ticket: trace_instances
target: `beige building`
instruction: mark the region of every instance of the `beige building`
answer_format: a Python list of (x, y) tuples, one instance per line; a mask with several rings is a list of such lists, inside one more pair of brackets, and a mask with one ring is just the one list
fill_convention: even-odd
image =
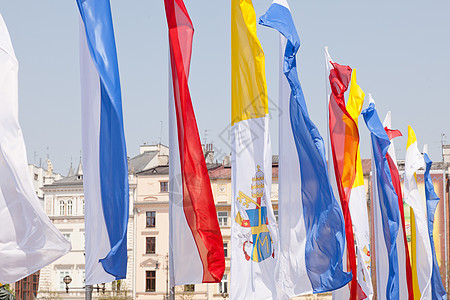
[[(44, 210), (58, 230), (71, 242), (72, 248), (69, 253), (42, 269), (40, 273), (38, 299), (85, 299), (84, 285), (85, 275), (85, 260), (84, 253), (85, 249), (84, 202), (83, 177), (81, 161), (75, 173), (71, 167), (68, 176), (62, 179), (56, 180), (47, 176), (45, 178), (43, 190), (44, 194)], [(124, 296), (117, 299), (131, 299), (134, 284), (133, 243), (134, 234), (133, 208), (136, 186), (134, 174), (129, 174), (130, 197), (130, 212), (128, 228), (128, 261), (127, 278), (119, 283), (115, 282), (97, 286), (99, 290), (94, 286), (93, 300), (113, 295)], [(71, 276), (72, 281), (69, 285), (69, 293), (66, 292), (66, 287), (63, 278), (67, 275)]]
[(156, 166), (148, 170), (137, 173), (137, 200), (134, 204), (135, 209), (136, 231), (135, 243), (136, 263), (135, 269), (136, 287), (135, 294), (137, 299), (163, 299), (168, 292), (169, 287), (168, 282), (168, 243), (169, 229), (168, 206), (169, 202), (168, 185), (169, 178), (168, 165), (164, 166)]
[[(84, 299), (85, 259), (84, 255), (85, 247), (84, 204), (83, 173), (81, 161), (76, 172), (71, 167), (66, 177), (62, 177), (58, 174), (53, 174), (51, 162), (48, 162), (48, 171), (41, 170), (33, 166), (29, 167), (35, 186), (43, 191), (43, 205), (46, 213), (55, 225), (72, 244), (72, 249), (68, 254), (42, 269), (40, 273), (38, 299)], [(107, 299), (111, 296), (115, 296), (119, 299), (134, 299), (135, 283), (135, 234), (134, 209), (133, 205), (136, 201), (136, 178), (135, 173), (144, 171), (154, 166), (168, 163), (168, 148), (162, 145), (145, 145), (140, 147), (140, 154), (129, 160), (129, 190), (130, 211), (128, 229), (128, 267), (126, 279), (119, 282), (107, 283), (103, 285), (94, 286), (93, 299)], [(66, 286), (62, 279), (67, 275), (71, 276), (72, 281), (68, 286), (70, 291), (66, 293)]]

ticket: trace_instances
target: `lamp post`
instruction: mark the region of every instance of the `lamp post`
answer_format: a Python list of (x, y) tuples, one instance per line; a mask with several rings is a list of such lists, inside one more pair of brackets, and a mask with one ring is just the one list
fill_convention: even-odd
[[(93, 285), (87, 285), (84, 287), (71, 287), (71, 289), (78, 289), (85, 290), (86, 292), (86, 298), (87, 300), (91, 300), (92, 298)], [(66, 288), (66, 293), (69, 293), (69, 285), (72, 281), (72, 279), (70, 275), (66, 275), (63, 279), (63, 281), (66, 285), (65, 290)], [(98, 294), (101, 288), (103, 294), (104, 292), (105, 294), (105, 283), (103, 283), (102, 282), (101, 287), (97, 284), (97, 292)]]
[(158, 257), (162, 257), (164, 258), (164, 262), (165, 264), (164, 269), (166, 273), (166, 294), (165, 299), (168, 300), (169, 300), (169, 288), (168, 290), (169, 282), (169, 259), (168, 254), (164, 255), (156, 254), (157, 260), (156, 258), (155, 265), (155, 269), (158, 270), (160, 265), (159, 260), (158, 262)]

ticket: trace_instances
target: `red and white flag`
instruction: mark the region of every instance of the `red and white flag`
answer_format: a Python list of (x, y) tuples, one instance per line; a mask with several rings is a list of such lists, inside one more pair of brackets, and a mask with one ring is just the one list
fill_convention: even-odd
[(202, 149), (188, 86), (188, 80), (191, 54), (192, 50), (193, 26), (185, 6), (182, 0), (164, 0), (169, 32), (171, 78), (172, 82), (169, 86), (169, 133), (170, 137), (169, 170), (169, 217), (170, 221), (169, 242), (170, 276), (171, 286), (178, 285), (221, 281), (225, 268), (223, 241), (218, 222), (208, 173)]
[[(329, 127), (332, 157), (329, 158), (334, 167), (334, 175), (345, 221), (347, 252), (343, 259), (347, 264), (347, 270), (352, 272), (353, 277), (349, 285), (333, 292), (333, 299), (372, 299), (373, 289), (370, 276), (370, 251), (369, 226), (364, 182), (359, 147), (359, 135), (358, 118), (361, 112), (365, 95), (356, 82), (356, 72), (347, 66), (340, 65), (332, 61), (326, 47), (325, 52), (330, 85), (329, 102)], [(347, 103), (345, 101), (344, 94), (350, 86), (350, 90)]]

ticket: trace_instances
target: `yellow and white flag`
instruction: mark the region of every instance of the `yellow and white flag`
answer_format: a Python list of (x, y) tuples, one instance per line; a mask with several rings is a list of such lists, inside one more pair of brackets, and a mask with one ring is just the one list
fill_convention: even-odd
[(408, 134), (407, 147), (405, 161), (404, 192), (404, 197), (405, 201), (411, 208), (411, 249), (412, 271), (414, 299), (431, 299), (432, 254), (430, 241), (428, 233), (427, 214), (425, 203), (418, 190), (417, 184), (416, 173), (420, 168), (424, 168), (425, 164), (423, 156), (418, 149), (416, 136), (412, 128), (408, 125)]
[(251, 0), (231, 0), (231, 11), (232, 115), (231, 133), (232, 147), (232, 189), (231, 262), (230, 299), (274, 299), (276, 295), (274, 276), (277, 239), (277, 228), (271, 202), (272, 164), (271, 146), (268, 125), (268, 103), (265, 73), (265, 61), (264, 54), (256, 34), (256, 16)]

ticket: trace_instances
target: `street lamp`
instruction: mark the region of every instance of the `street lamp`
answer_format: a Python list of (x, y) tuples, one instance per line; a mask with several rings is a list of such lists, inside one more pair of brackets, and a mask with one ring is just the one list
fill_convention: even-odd
[[(88, 286), (80, 287), (71, 287), (72, 290), (76, 289), (81, 290), (86, 290), (86, 291), (89, 295), (86, 299), (90, 299), (90, 293), (91, 293), (93, 288), (91, 285), (86, 285)], [(72, 281), (72, 279), (70, 275), (66, 275), (63, 279), (63, 281), (66, 285), (65, 290), (66, 288), (66, 293), (69, 293), (69, 285)], [(96, 289), (98, 294), (101, 288), (103, 294), (104, 294), (106, 289), (105, 287), (105, 283), (102, 283), (100, 287), (97, 283), (97, 285)]]
[(68, 275), (66, 275), (63, 279), (63, 281), (66, 285), (66, 293), (70, 292), (69, 291), (69, 287), (68, 285), (72, 282), (72, 278)]
[(168, 254), (164, 255), (156, 254), (155, 269), (158, 270), (160, 266), (161, 263), (159, 262), (158, 257), (163, 257), (164, 259), (165, 265), (164, 269), (166, 273), (166, 300), (169, 300), (169, 292), (168, 288), (169, 274), (169, 264), (168, 260), (169, 260)]

